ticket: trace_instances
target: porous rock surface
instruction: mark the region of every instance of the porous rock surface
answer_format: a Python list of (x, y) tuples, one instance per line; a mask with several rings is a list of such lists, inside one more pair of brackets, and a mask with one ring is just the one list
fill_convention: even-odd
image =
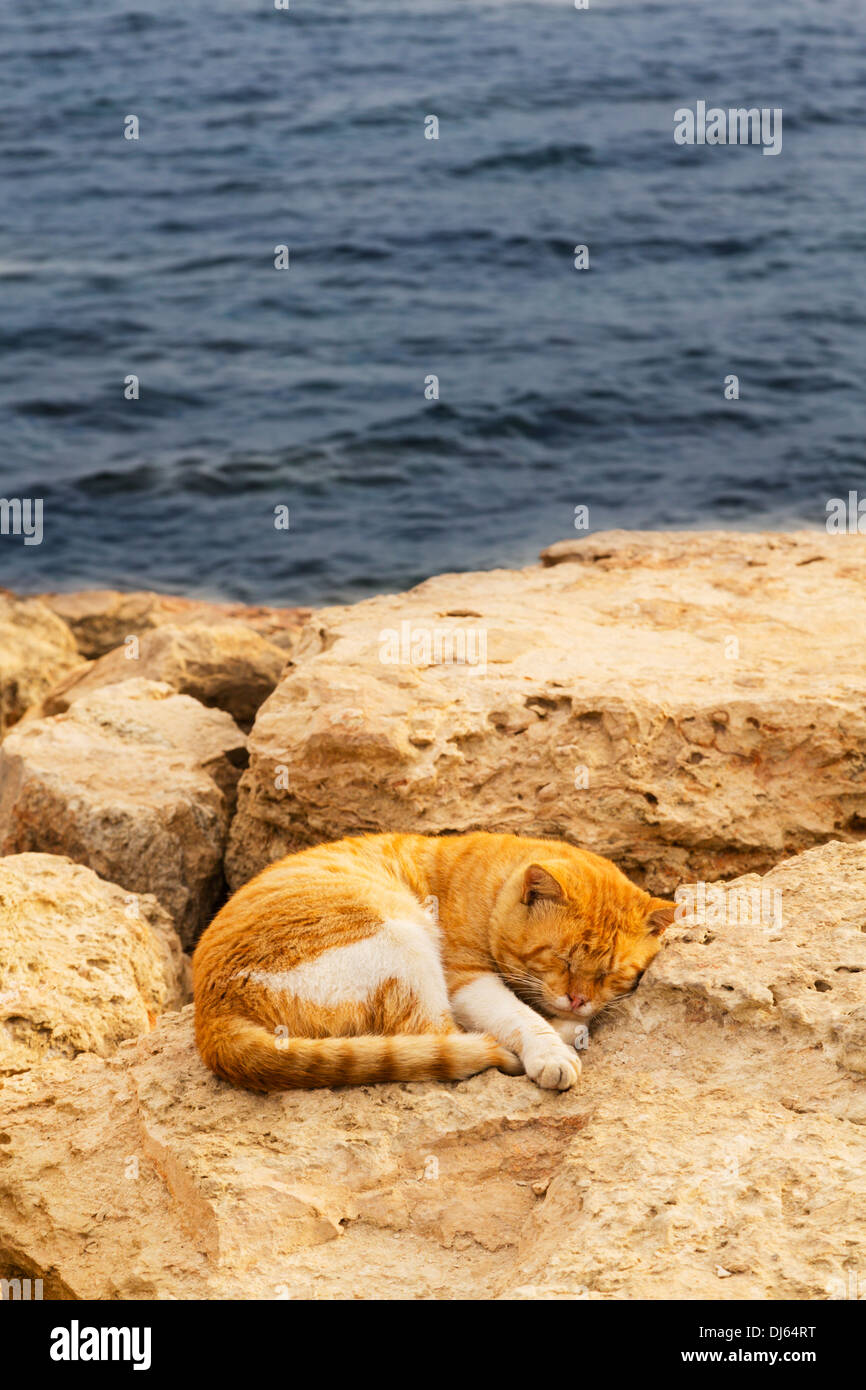
[(0, 859), (0, 1078), (59, 1057), (70, 1058), (83, 1051), (109, 1056), (121, 1041), (149, 1031), (162, 1011), (180, 1008), (188, 997), (188, 965), (170, 917), (152, 896), (134, 894), (99, 878), (92, 870), (57, 855), (26, 853)]
[(231, 620), (241, 622), (286, 651), (290, 650), (310, 615), (309, 608), (282, 608), (236, 603), (222, 603), (143, 591), (120, 591), (102, 589), (42, 594), (40, 599), (68, 625), (74, 636), (81, 656), (95, 659), (122, 645), (129, 636), (142, 634), (167, 624), (175, 626), (190, 622), (221, 625)]
[(86, 1054), (7, 1081), (0, 1095), (0, 1273), (21, 1268), (44, 1279), (46, 1296), (113, 1298), (634, 1298), (819, 1299), (845, 1296), (866, 1238), (866, 847), (832, 842), (780, 865), (758, 884), (782, 910), (772, 921), (675, 925), (635, 996), (595, 1024), (580, 1083), (568, 1094), (542, 1092), (525, 1078), (488, 1072), (460, 1084), (411, 1083), (264, 1097), (236, 1090), (207, 1073), (193, 1049), (191, 1009), (163, 1016), (155, 1030), (105, 1059)]
[(638, 881), (662, 893), (685, 879), (716, 879), (769, 868), (787, 855), (831, 839), (860, 841), (866, 830), (866, 536), (821, 533), (610, 533), (551, 546), (542, 565), (522, 570), (442, 575), (402, 594), (316, 612), (281, 680), (256, 717), (227, 860), (228, 879), (235, 888), (272, 860), (303, 845), (359, 831), (461, 832), (478, 829), (561, 837), (611, 857)]
[(35, 598), (22, 598), (0, 589), (0, 737), (67, 672), (80, 664), (80, 658), (70, 629), (46, 604)]
[(189, 696), (176, 694), (167, 684), (135, 679), (91, 692), (73, 703), (65, 714), (20, 723), (0, 745), (0, 854), (43, 852), (67, 856), (132, 892), (152, 893), (171, 916), (185, 946), (207, 922), (224, 894), (223, 857), (239, 774), (246, 760), (245, 738), (230, 716), (222, 710), (208, 709)]
[(241, 622), (205, 623), (190, 622), (180, 626), (168, 624), (153, 629), (93, 661), (78, 666), (53, 687), (41, 701), (28, 712), (27, 718), (48, 716), (65, 712), (73, 702), (93, 691), (135, 678), (165, 682), (180, 694), (188, 694), (206, 706), (225, 709), (242, 728), (249, 729), (257, 711), (277, 683), (287, 657), (282, 648)]

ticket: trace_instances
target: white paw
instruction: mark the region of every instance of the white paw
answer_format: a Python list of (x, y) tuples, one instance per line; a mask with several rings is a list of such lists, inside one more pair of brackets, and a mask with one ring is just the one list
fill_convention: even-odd
[(575, 1084), (581, 1071), (581, 1064), (576, 1052), (557, 1039), (524, 1053), (523, 1061), (526, 1073), (536, 1084), (545, 1089), (565, 1090)]

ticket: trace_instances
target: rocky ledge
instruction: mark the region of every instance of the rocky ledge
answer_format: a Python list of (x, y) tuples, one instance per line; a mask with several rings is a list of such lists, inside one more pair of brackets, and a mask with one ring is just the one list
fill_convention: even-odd
[(233, 888), (291, 848), (354, 831), (400, 829), (435, 833), (483, 829), (560, 836), (608, 856), (657, 893), (685, 878), (711, 879), (767, 869), (785, 856), (832, 838), (854, 841), (866, 837), (866, 660), (859, 634), (866, 629), (866, 537), (817, 534), (611, 533), (551, 547), (542, 567), (436, 577), (410, 591), (315, 614), (274, 692), (260, 710), (250, 740), (250, 766), (242, 780), (226, 865)]
[[(866, 542), (858, 536), (610, 533), (554, 546), (531, 569), (434, 578), (409, 593), (316, 612), (215, 605), (143, 594), (0, 596), (0, 1105), (0, 1275), (42, 1277), (47, 1297), (202, 1297), (841, 1298), (862, 1265), (866, 1176), (866, 665), (860, 640), (866, 618)], [(674, 928), (635, 996), (595, 1025), (579, 1087), (561, 1096), (494, 1072), (457, 1085), (399, 1085), (264, 1097), (238, 1092), (208, 1074), (194, 1053), (184, 952), (228, 890), (287, 849), (353, 831), (402, 828), (438, 833), (478, 827), (559, 835), (604, 852), (656, 890), (741, 876), (723, 892), (702, 888), (703, 914)]]
[(866, 847), (831, 844), (787, 861), (759, 882), (783, 903), (782, 926), (677, 927), (631, 1001), (595, 1027), (579, 1087), (565, 1094), (542, 1092), (527, 1080), (489, 1072), (457, 1085), (419, 1083), (263, 1097), (236, 1091), (207, 1072), (195, 1054), (190, 1008), (163, 1017), (154, 1031), (103, 1059), (89, 1053), (9, 1079), (2, 1093), (0, 1149), (0, 1265), (42, 1277), (54, 1297), (103, 1298), (824, 1298), (842, 1295), (866, 1242)]

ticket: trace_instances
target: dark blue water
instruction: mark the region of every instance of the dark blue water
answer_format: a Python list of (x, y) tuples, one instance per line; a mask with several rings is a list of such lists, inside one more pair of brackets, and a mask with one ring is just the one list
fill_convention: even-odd
[[(863, 419), (866, 233), (866, 13), (861, 0), (682, 0), (672, 3), (482, 3), (478, 0), (293, 0), (286, 14), (266, 0), (76, 0), (73, 5), (11, 0), (0, 11), (0, 495), (44, 498), (43, 545), (0, 536), (0, 582), (12, 587), (143, 586), (277, 602), (325, 601), (404, 587), (436, 571), (528, 562), (542, 545), (572, 533), (574, 506), (589, 505), (591, 527), (822, 525), (826, 498), (866, 484)], [(783, 108), (783, 152), (674, 145), (673, 111), (696, 103)], [(574, 244), (589, 244), (591, 271), (573, 270)], [(141, 400), (123, 400), (126, 374), (140, 375)], [(291, 270), (273, 269), (274, 246), (290, 246)], [(741, 400), (723, 400), (727, 374), (740, 375)], [(140, 141), (122, 138), (126, 114), (140, 117)], [(439, 375), (440, 401), (424, 401), (424, 378)], [(424, 140), (425, 115), (439, 115), (439, 142)], [(273, 528), (276, 505), (290, 507), (290, 531)]]

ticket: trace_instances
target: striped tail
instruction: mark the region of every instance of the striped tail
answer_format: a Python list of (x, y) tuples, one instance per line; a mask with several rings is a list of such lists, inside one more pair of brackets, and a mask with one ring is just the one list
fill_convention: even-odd
[(201, 1058), (220, 1077), (236, 1085), (260, 1092), (414, 1080), (462, 1079), (494, 1066), (515, 1076), (524, 1071), (517, 1058), (488, 1035), (480, 1033), (366, 1035), (319, 1038), (279, 1038), (259, 1024), (246, 1019), (210, 1021), (207, 1038), (197, 1038)]

